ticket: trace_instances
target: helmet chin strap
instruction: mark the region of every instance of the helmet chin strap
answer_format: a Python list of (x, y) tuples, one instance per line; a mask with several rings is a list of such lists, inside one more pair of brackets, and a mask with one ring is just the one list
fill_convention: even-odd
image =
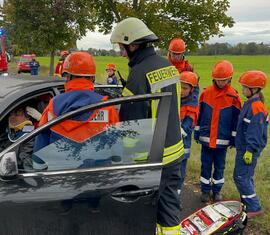
[(149, 46), (150, 45), (152, 44), (148, 43), (142, 43), (144, 44), (139, 44), (137, 49), (136, 49), (133, 51), (132, 52), (129, 48), (129, 45), (123, 45), (127, 53), (128, 58), (131, 59), (137, 52), (137, 50), (145, 48)]
[(255, 91), (251, 90), (253, 89), (248, 87), (249, 90), (251, 94), (250, 96), (247, 96), (247, 98), (251, 98), (252, 97), (256, 94), (257, 94), (262, 90), (260, 88), (256, 89), (258, 90), (254, 92)]

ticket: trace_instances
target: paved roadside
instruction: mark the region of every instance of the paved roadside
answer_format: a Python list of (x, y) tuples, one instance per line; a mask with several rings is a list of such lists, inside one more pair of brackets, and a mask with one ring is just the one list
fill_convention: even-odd
[(187, 183), (184, 183), (183, 188), (181, 194), (183, 195), (181, 196), (183, 209), (181, 212), (181, 220), (182, 220), (196, 211), (201, 208), (205, 206), (205, 204), (200, 201), (200, 191), (194, 186)]

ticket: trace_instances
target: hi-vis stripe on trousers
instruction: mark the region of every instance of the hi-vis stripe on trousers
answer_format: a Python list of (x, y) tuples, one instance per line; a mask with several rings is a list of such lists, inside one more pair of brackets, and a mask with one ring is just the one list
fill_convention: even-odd
[(176, 144), (171, 146), (164, 149), (163, 160), (163, 165), (169, 164), (170, 163), (180, 158), (184, 153), (184, 145), (182, 140), (181, 140)]
[(157, 224), (157, 235), (180, 235), (180, 228), (181, 228), (180, 224), (176, 226), (170, 227), (162, 227), (161, 225)]

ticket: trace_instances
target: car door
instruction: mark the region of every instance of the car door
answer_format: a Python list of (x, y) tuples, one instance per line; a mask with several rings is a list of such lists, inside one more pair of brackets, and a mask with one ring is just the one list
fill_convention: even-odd
[(80, 142), (65, 138), (61, 138), (47, 145), (33, 153), (33, 169), (28, 169), (10, 177), (1, 177), (0, 188), (0, 234), (89, 234), (93, 235), (108, 234), (114, 235), (125, 234), (155, 234), (156, 215), (158, 194), (162, 166), (161, 159), (165, 139), (170, 103), (170, 93), (160, 93), (162, 94), (143, 95), (111, 100), (81, 108), (49, 122), (18, 141), (0, 154), (0, 169), (6, 155), (16, 152), (18, 158), (23, 145), (28, 143), (36, 136), (46, 132), (51, 126), (62, 124), (64, 120), (73, 118), (77, 115), (97, 111), (93, 122), (102, 122), (106, 117), (104, 107), (130, 102), (149, 102), (154, 99), (159, 100), (157, 118), (123, 121), (107, 127), (97, 134), (90, 137)]

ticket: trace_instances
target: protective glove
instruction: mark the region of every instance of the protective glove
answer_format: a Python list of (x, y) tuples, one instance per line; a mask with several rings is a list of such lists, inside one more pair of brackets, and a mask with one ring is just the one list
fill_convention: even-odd
[(245, 164), (250, 165), (252, 162), (252, 153), (248, 151), (246, 151), (243, 157), (243, 159), (245, 163)]
[(31, 107), (27, 106), (26, 109), (27, 114), (33, 118), (34, 119), (38, 121), (40, 120), (42, 115), (40, 114), (42, 113), (40, 113), (35, 109)]
[(181, 134), (184, 139), (187, 135), (187, 134), (181, 126)]

